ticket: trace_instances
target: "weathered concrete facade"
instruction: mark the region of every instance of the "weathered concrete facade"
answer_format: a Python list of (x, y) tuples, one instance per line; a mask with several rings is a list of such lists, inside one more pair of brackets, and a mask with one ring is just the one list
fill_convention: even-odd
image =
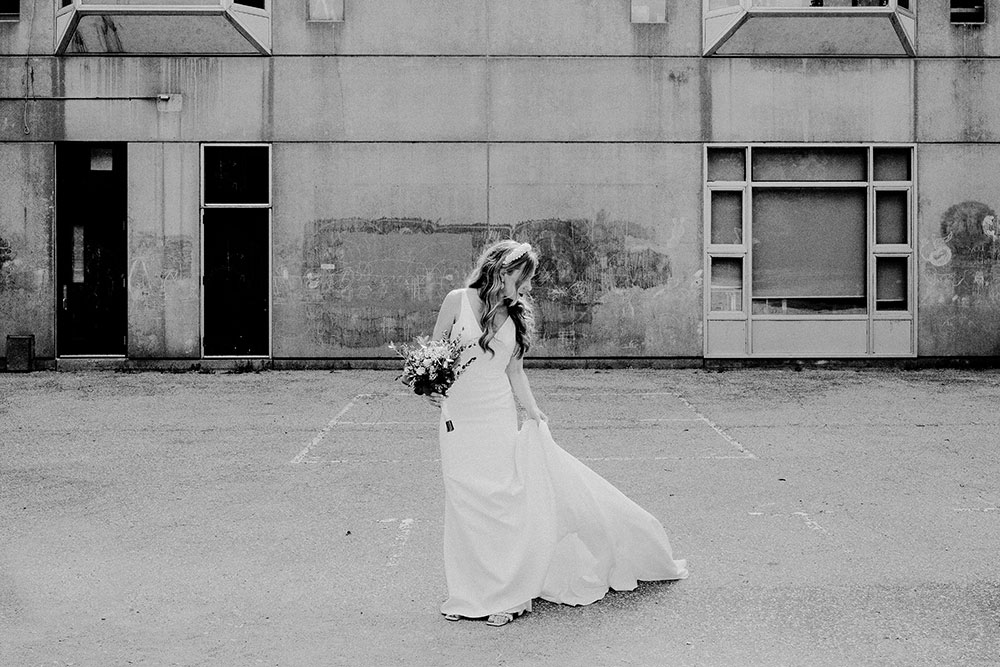
[[(64, 357), (57, 335), (62, 289), (57, 277), (56, 220), (70, 204), (56, 205), (57, 147), (65, 143), (127, 143), (126, 358), (140, 360), (197, 360), (205, 356), (202, 175), (202, 144), (261, 143), (270, 145), (270, 345), (259, 356), (283, 360), (389, 357), (385, 344), (430, 331), (443, 294), (460, 284), (482, 244), (513, 234), (537, 244), (545, 260), (535, 288), (541, 331), (533, 355), (547, 357), (700, 358), (705, 350), (705, 146), (719, 143), (902, 144), (914, 146), (916, 356), (931, 357), (1000, 355), (1000, 241), (986, 219), (1000, 209), (1000, 107), (993, 98), (1000, 84), (1000, 25), (952, 26), (946, 3), (919, 3), (915, 56), (703, 57), (701, 2), (668, 0), (665, 24), (630, 23), (629, 0), (347, 0), (343, 23), (308, 22), (306, 2), (275, 2), (271, 10), (271, 55), (151, 54), (54, 54), (53, 0), (23, 0), (20, 21), (0, 22), (0, 336), (34, 333), (39, 359)], [(76, 214), (101, 203), (82, 200)]]

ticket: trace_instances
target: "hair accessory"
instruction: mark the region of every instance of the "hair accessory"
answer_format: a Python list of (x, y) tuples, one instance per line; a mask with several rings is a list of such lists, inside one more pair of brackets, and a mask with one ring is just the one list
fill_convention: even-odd
[(520, 243), (519, 245), (509, 251), (502, 262), (502, 266), (506, 267), (519, 259), (531, 249), (531, 245), (528, 243)]

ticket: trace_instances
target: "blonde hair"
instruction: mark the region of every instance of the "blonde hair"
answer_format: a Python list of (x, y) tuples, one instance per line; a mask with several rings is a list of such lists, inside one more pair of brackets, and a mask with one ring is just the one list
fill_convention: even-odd
[[(502, 240), (486, 248), (480, 256), (468, 279), (467, 286), (476, 289), (480, 299), (484, 304), (483, 312), (479, 316), (479, 324), (483, 333), (478, 342), (483, 350), (493, 353), (490, 342), (494, 336), (500, 315), (498, 311), (503, 302), (503, 274), (519, 272), (522, 278), (533, 274), (538, 266), (538, 257), (529, 244), (510, 240)], [(507, 303), (507, 312), (515, 326), (515, 355), (522, 358), (530, 347), (534, 331), (534, 317), (531, 302), (525, 297)]]

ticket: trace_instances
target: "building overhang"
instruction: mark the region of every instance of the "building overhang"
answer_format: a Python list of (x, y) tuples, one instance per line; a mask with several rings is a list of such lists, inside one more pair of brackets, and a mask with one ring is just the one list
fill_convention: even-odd
[[(800, 0), (704, 0), (703, 19), (704, 55), (758, 56), (775, 55), (873, 56), (880, 55), (915, 56), (916, 18), (907, 1), (884, 0), (885, 4), (878, 6), (800, 6), (808, 3)], [(859, 2), (858, 4), (874, 5), (878, 2)]]
[(271, 50), (271, 0), (248, 0), (244, 3), (233, 0), (116, 0), (56, 0), (55, 29), (55, 54), (198, 54), (269, 55)]

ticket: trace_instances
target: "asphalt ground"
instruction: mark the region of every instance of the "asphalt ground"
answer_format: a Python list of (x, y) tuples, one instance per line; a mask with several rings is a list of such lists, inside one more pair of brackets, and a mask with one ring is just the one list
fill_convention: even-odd
[(996, 371), (838, 369), (748, 369), (724, 372), (696, 370), (528, 370), (534, 389), (558, 442), (663, 521), (678, 557), (688, 559), (692, 577), (677, 583), (646, 583), (583, 608), (536, 602), (534, 612), (501, 629), (476, 621), (446, 622), (437, 611), (446, 594), (441, 554), (443, 506), (435, 411), (394, 382), (395, 373), (375, 371), (224, 373), (64, 373), (0, 374), (0, 666), (47, 665), (693, 665), (1000, 665), (1000, 374)]

